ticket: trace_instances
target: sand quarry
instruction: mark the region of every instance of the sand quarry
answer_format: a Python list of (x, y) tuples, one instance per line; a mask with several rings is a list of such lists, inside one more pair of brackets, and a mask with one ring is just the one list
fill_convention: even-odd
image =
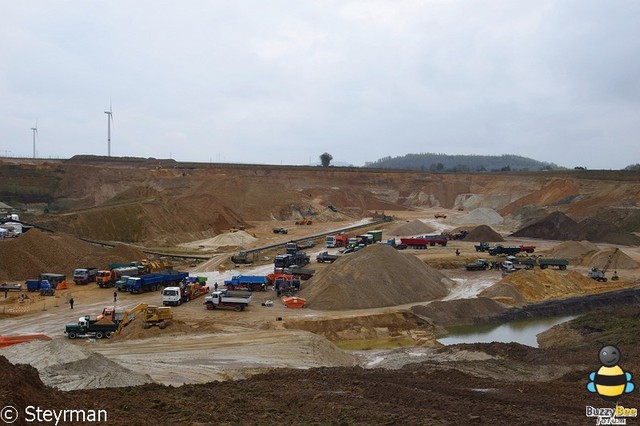
[[(417, 347), (434, 348), (439, 346), (436, 338), (442, 325), (453, 324), (461, 303), (467, 304), (462, 310), (492, 314), (512, 306), (633, 286), (638, 282), (640, 253), (637, 248), (621, 248), (582, 241), (553, 241), (516, 238), (500, 232), (498, 214), (484, 209), (478, 212), (449, 212), (446, 221), (418, 212), (399, 212), (400, 219), (389, 225), (383, 234), (391, 236), (413, 235), (464, 228), (471, 230), (472, 240), (453, 241), (446, 247), (434, 247), (424, 251), (398, 251), (386, 245), (376, 245), (342, 257), (332, 264), (311, 263), (317, 274), (304, 283), (300, 296), (308, 299), (308, 308), (290, 311), (270, 291), (255, 293), (250, 309), (241, 313), (223, 310), (206, 311), (198, 299), (174, 309), (174, 320), (164, 331), (156, 327), (146, 330), (134, 321), (121, 334), (107, 341), (88, 339), (68, 340), (62, 332), (66, 322), (75, 322), (80, 315), (99, 313), (104, 306), (113, 306), (112, 291), (94, 285), (78, 286), (72, 283), (53, 297), (32, 296), (30, 304), (19, 303), (13, 293), (1, 302), (0, 334), (44, 333), (52, 337), (51, 341), (37, 341), (1, 349), (0, 353), (12, 362), (26, 362), (37, 368), (44, 383), (63, 390), (129, 386), (152, 382), (172, 385), (241, 379), (275, 368), (343, 367), (384, 365), (379, 353), (366, 354), (340, 349), (335, 345), (347, 341), (410, 342)], [(2, 270), (4, 280), (16, 282), (34, 276), (41, 270), (63, 271), (69, 277), (74, 267), (127, 261), (146, 257), (138, 248), (123, 245), (110, 249), (95, 246), (63, 234), (51, 234), (34, 230), (17, 239), (0, 243), (0, 254), (11, 261)], [(472, 245), (478, 240), (501, 241), (505, 244), (534, 242), (538, 248), (535, 254), (571, 259), (568, 271), (540, 270), (518, 272), (503, 278), (498, 271), (465, 272), (462, 265), (479, 257)], [(207, 276), (211, 285), (235, 274), (263, 274), (271, 271), (273, 265), (267, 255), (262, 262), (237, 269), (219, 269), (230, 252), (219, 252), (217, 266), (203, 268), (201, 263), (187, 262), (174, 267)], [(246, 247), (259, 243), (251, 234), (240, 231), (190, 243), (194, 249)], [(615, 253), (614, 265), (623, 279), (615, 283), (599, 283), (584, 277), (591, 266), (601, 266)], [(157, 292), (137, 295), (119, 293), (116, 306), (128, 310), (138, 303), (161, 304), (161, 295)], [(395, 367), (425, 359), (389, 350), (383, 357), (390, 357)], [(413, 315), (431, 303), (438, 303), (437, 313), (432, 310), (432, 319)], [(271, 223), (256, 223), (254, 229), (267, 233)], [(492, 223), (476, 227), (476, 222), (488, 216)], [(77, 303), (72, 311), (66, 302), (71, 295)], [(308, 251), (312, 258), (324, 248), (320, 246)], [(274, 307), (261, 306), (264, 300), (274, 300)], [(337, 224), (325, 223), (328, 230)]]

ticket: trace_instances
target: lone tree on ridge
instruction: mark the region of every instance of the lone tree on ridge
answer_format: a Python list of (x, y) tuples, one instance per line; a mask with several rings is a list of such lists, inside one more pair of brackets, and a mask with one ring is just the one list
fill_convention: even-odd
[(332, 159), (333, 159), (332, 155), (326, 152), (319, 156), (321, 163), (321, 164), (323, 167), (327, 167), (329, 166)]

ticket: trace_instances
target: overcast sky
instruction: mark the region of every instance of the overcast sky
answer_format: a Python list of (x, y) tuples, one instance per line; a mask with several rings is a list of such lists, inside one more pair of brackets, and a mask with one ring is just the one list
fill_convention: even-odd
[(0, 0), (0, 156), (33, 157), (32, 130), (37, 120), (36, 157), (43, 158), (107, 153), (107, 114), (111, 101), (114, 120), (111, 139), (111, 155), (171, 158), (182, 161), (302, 164), (315, 163), (325, 150), (334, 160), (359, 166), (382, 157), (424, 152), (495, 155), (516, 154), (569, 167), (616, 169), (640, 162), (640, 1), (592, 0), (545, 1), (480, 0), (230, 1), (112, 0), (108, 1)]

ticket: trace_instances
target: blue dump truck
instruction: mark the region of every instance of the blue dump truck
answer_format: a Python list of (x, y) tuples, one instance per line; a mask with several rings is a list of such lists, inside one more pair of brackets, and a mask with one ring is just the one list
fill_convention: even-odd
[(229, 280), (224, 280), (224, 286), (229, 290), (266, 291), (269, 281), (267, 276), (236, 275)]
[(127, 280), (124, 288), (118, 286), (118, 289), (134, 293), (140, 293), (150, 291), (155, 291), (163, 287), (176, 285), (189, 276), (189, 274), (185, 272), (180, 272), (172, 270), (168, 270), (155, 273), (141, 275), (130, 277)]
[(55, 294), (55, 287), (48, 280), (38, 279), (30, 279), (25, 282), (28, 292), (39, 292), (43, 296), (51, 296)]

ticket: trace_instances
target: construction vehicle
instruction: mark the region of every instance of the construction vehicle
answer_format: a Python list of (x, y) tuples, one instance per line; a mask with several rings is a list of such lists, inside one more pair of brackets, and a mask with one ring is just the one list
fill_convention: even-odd
[(309, 219), (301, 218), (303, 219), (297, 220), (295, 221), (295, 225), (312, 225), (313, 223), (313, 221)]
[(605, 275), (605, 271), (594, 267), (588, 272), (588, 277), (594, 280), (601, 282), (606, 282), (607, 280), (606, 276)]
[(73, 280), (77, 285), (82, 284), (87, 284), (91, 282), (95, 282), (98, 270), (97, 268), (93, 267), (85, 267), (81, 268), (76, 268), (73, 273)]
[(433, 216), (437, 219), (440, 218), (446, 218), (447, 216), (446, 214), (442, 213), (437, 213)]
[(114, 287), (115, 284), (124, 277), (136, 276), (139, 274), (139, 270), (137, 266), (128, 266), (126, 267), (119, 267), (108, 270), (99, 270), (96, 275), (96, 282), (99, 287), (103, 288)]
[(303, 280), (307, 280), (311, 278), (315, 274), (315, 270), (312, 269), (299, 267), (298, 265), (291, 265), (291, 266), (283, 269), (283, 273), (296, 276)]
[(340, 255), (336, 255), (330, 254), (326, 251), (322, 252), (320, 252), (316, 257), (316, 261), (319, 263), (329, 262), (332, 263), (340, 257)]
[(206, 297), (203, 302), (208, 311), (218, 308), (232, 308), (238, 312), (245, 310), (251, 301), (251, 293), (247, 292), (224, 290), (211, 292), (211, 295)]
[(252, 260), (249, 259), (247, 251), (242, 250), (236, 255), (232, 255), (230, 258), (231, 262), (235, 264), (251, 264)]
[(78, 323), (70, 323), (65, 325), (65, 333), (69, 339), (74, 339), (80, 337), (94, 337), (98, 339), (111, 338), (113, 335), (121, 332), (123, 328), (137, 318), (141, 320), (145, 329), (155, 325), (162, 329), (166, 328), (168, 321), (173, 318), (171, 307), (159, 307), (142, 303), (135, 306), (133, 309), (124, 311), (117, 311), (113, 308), (104, 308), (101, 315), (94, 317), (89, 315), (80, 317)]
[(378, 242), (382, 242), (382, 237), (383, 231), (381, 230), (371, 230), (366, 233), (372, 237), (372, 242), (374, 243)]
[(485, 252), (489, 250), (490, 248), (490, 246), (488, 242), (480, 242), (480, 244), (476, 245), (474, 245), (476, 252)]
[(146, 273), (147, 274), (155, 272), (163, 271), (168, 270), (172, 270), (173, 266), (169, 261), (165, 260), (156, 261), (152, 261), (147, 259), (142, 259), (139, 264), (140, 273), (142, 274)]
[(465, 267), (467, 271), (472, 271), (487, 270), (489, 267), (489, 262), (483, 259), (479, 259), (475, 261), (477, 262), (465, 264)]
[(30, 279), (25, 282), (26, 287), (29, 292), (39, 292), (43, 296), (53, 296), (55, 293), (55, 288), (48, 280), (36, 279)]
[(267, 279), (269, 285), (274, 285), (276, 280), (280, 278), (286, 279), (290, 279), (294, 277), (293, 275), (289, 274), (285, 274), (281, 272), (279, 273), (271, 273), (266, 275)]
[(275, 291), (277, 296), (292, 296), (296, 294), (300, 290), (301, 286), (301, 280), (297, 277), (291, 276), (291, 278), (287, 278), (281, 277), (276, 280), (274, 286)]
[(493, 247), (488, 249), (488, 253), (493, 256), (496, 255), (502, 254), (507, 255), (514, 255), (519, 253), (522, 251), (520, 246), (516, 247), (506, 247), (501, 245), (497, 245)]
[(39, 279), (48, 281), (51, 285), (53, 289), (59, 290), (68, 288), (66, 282), (66, 275), (57, 273), (41, 273)]
[(327, 248), (346, 247), (348, 243), (349, 239), (348, 235), (344, 234), (338, 234), (336, 235), (330, 236), (326, 236), (325, 240), (325, 244)]
[(426, 238), (420, 237), (413, 237), (409, 238), (400, 238), (400, 244), (397, 245), (397, 249), (402, 250), (407, 248), (414, 249), (426, 249), (430, 242)]
[(288, 234), (288, 229), (283, 227), (276, 227), (274, 228), (273, 229), (273, 233), (280, 234)]
[(284, 268), (292, 267), (292, 265), (303, 266), (310, 262), (310, 256), (302, 252), (297, 252), (299, 253), (291, 254), (292, 253), (276, 255), (274, 261), (274, 272), (283, 272)]
[(521, 252), (532, 253), (535, 251), (536, 246), (526, 245), (520, 245), (517, 247), (519, 247)]
[(162, 287), (167, 286), (176, 285), (189, 276), (188, 272), (180, 272), (172, 270), (168, 270), (157, 273), (146, 274), (127, 278), (125, 290), (135, 294), (150, 291), (155, 291)]
[[(208, 293), (210, 288), (203, 283), (194, 280), (188, 281), (188, 280), (183, 282), (179, 286), (167, 287), (162, 290), (163, 301), (163, 305), (167, 306), (172, 305), (181, 305), (181, 304), (195, 299)], [(197, 277), (188, 277), (192, 279)]]
[(567, 266), (570, 262), (566, 259), (556, 258), (537, 258), (537, 262), (538, 266), (542, 269), (546, 269), (550, 267), (556, 267), (561, 270), (566, 270)]
[(109, 319), (105, 318), (97, 319), (88, 315), (86, 316), (80, 317), (77, 323), (66, 323), (64, 332), (70, 340), (79, 337), (94, 337), (97, 339), (110, 338), (119, 330), (119, 325)]
[(229, 280), (224, 280), (224, 286), (229, 290), (265, 291), (269, 283), (267, 276), (236, 275)]

